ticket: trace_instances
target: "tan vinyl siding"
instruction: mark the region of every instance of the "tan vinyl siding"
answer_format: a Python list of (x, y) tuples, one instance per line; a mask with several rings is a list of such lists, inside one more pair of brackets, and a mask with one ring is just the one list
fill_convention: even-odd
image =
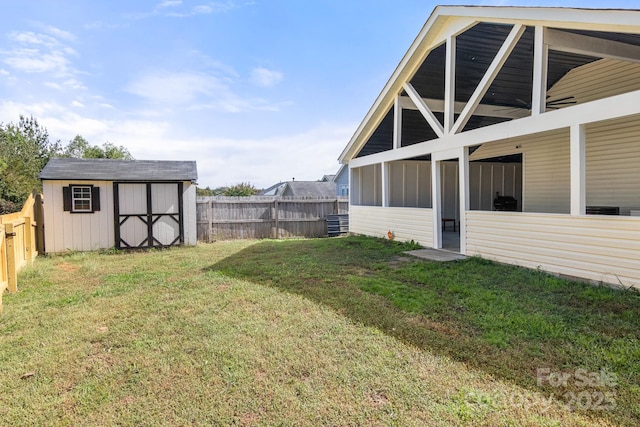
[(630, 210), (640, 208), (640, 117), (634, 116), (628, 118), (588, 125), (586, 131), (586, 182), (587, 194), (586, 199), (587, 205), (608, 206), (619, 206), (621, 215), (629, 215)]
[(546, 271), (610, 283), (640, 287), (640, 218), (616, 216), (612, 217), (592, 216), (578, 216), (525, 213), (489, 212), (478, 211), (466, 213), (466, 250), (468, 255), (477, 255), (490, 259), (531, 268), (540, 268)]
[[(47, 253), (63, 252), (68, 250), (81, 251), (95, 250), (103, 248), (109, 248), (115, 246), (113, 211), (113, 186), (111, 182), (99, 181), (84, 181), (80, 182), (66, 181), (55, 181), (43, 180), (45, 238), (45, 249)], [(63, 208), (63, 187), (71, 184), (93, 185), (100, 188), (100, 211), (92, 213), (75, 213), (65, 212)]]
[[(640, 89), (640, 64), (611, 59), (602, 59), (571, 70), (550, 89), (547, 94), (550, 101), (572, 96), (577, 103), (583, 103), (629, 92)], [(561, 107), (567, 108), (570, 104)]]
[(502, 155), (523, 153), (523, 211), (528, 212), (555, 213), (569, 213), (570, 205), (569, 128), (557, 131), (536, 134), (521, 138), (516, 138), (484, 144), (470, 156), (470, 160), (486, 159)]
[(350, 232), (369, 236), (386, 238), (388, 231), (393, 231), (396, 240), (401, 241), (408, 241), (413, 240), (426, 247), (431, 247), (433, 242), (433, 215), (431, 209), (423, 208), (378, 207), (356, 206), (351, 205), (349, 213)]

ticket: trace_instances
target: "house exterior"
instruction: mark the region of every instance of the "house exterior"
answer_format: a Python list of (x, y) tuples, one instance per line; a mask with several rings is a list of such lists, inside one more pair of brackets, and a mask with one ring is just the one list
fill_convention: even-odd
[(336, 185), (336, 195), (340, 197), (349, 197), (349, 169), (346, 164), (342, 164), (338, 171), (335, 175), (333, 179)]
[(112, 248), (145, 248), (196, 244), (196, 190), (197, 170), (195, 161), (167, 161), (52, 158), (39, 174), (43, 184), (44, 206), (45, 250), (48, 254), (70, 250), (83, 251)]
[(391, 76), (338, 159), (350, 169), (350, 232), (383, 237), (391, 230), (397, 240), (414, 240), (427, 247), (443, 248), (443, 225), (454, 223), (459, 252), (564, 275), (640, 288), (640, 113), (640, 11), (549, 8), (437, 6)]

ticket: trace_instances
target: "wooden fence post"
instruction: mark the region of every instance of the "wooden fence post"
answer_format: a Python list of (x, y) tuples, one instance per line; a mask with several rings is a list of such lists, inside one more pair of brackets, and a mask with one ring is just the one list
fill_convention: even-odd
[(15, 239), (15, 235), (13, 223), (6, 223), (5, 226), (6, 246), (7, 258), (8, 291), (12, 292), (17, 292), (17, 270), (14, 237)]
[(207, 203), (208, 208), (208, 212), (207, 212), (209, 220), (208, 242), (211, 243), (213, 240), (213, 223), (214, 207), (214, 203), (213, 199), (210, 199), (208, 205)]
[(275, 219), (275, 238), (279, 240), (280, 235), (279, 226), (279, 208), (278, 199), (275, 199), (274, 203)]
[(43, 197), (40, 193), (35, 196), (34, 212), (35, 230), (35, 248), (34, 257), (38, 253), (45, 253), (44, 230), (44, 214)]

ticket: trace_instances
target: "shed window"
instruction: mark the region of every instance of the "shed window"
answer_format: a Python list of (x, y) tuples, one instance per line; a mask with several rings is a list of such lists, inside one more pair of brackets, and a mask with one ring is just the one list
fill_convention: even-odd
[(71, 185), (67, 187), (63, 187), (63, 201), (64, 211), (69, 211), (72, 213), (92, 213), (100, 210), (100, 204), (99, 187), (95, 187), (92, 185)]
[(91, 187), (72, 187), (72, 212), (91, 212)]

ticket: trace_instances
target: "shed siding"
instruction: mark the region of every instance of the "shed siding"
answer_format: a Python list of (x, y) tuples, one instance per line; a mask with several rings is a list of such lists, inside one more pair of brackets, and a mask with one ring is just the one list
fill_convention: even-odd
[(184, 232), (184, 245), (195, 246), (197, 242), (196, 206), (196, 187), (197, 186), (186, 180), (183, 184), (183, 210)]
[[(44, 180), (43, 185), (43, 190), (45, 206), (44, 212), (45, 234), (45, 248), (48, 253), (62, 252), (69, 250), (86, 251), (114, 247), (114, 241), (113, 198), (112, 183), (103, 181), (84, 181), (80, 182), (66, 181), (54, 181)], [(101, 210), (97, 212), (84, 214), (74, 214), (63, 211), (63, 199), (62, 188), (72, 183), (100, 187), (100, 198)]]
[(539, 268), (550, 272), (585, 278), (592, 280), (640, 288), (640, 218), (619, 216), (608, 217), (596, 216), (578, 216), (526, 213), (490, 212), (475, 211), (466, 213), (466, 250), (468, 255), (477, 255), (502, 262), (533, 268)]
[(349, 231), (353, 233), (386, 238), (388, 231), (393, 231), (395, 240), (402, 241), (408, 241), (413, 240), (424, 246), (431, 247), (433, 240), (433, 218), (432, 209), (424, 208), (377, 207), (365, 206), (357, 206), (351, 205), (349, 213), (350, 227)]

